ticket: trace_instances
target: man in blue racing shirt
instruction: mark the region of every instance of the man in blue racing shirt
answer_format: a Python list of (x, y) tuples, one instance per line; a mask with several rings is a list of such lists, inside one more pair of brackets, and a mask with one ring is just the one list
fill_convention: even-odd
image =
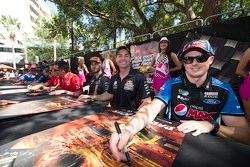
[(127, 159), (124, 153), (124, 148), (137, 132), (144, 128), (148, 123), (152, 122), (160, 111), (167, 107), (166, 113), (163, 115), (167, 118), (176, 121), (180, 121), (181, 123), (177, 128), (180, 132), (187, 133), (191, 132), (193, 136), (196, 136), (203, 133), (208, 133), (222, 137), (238, 141), (243, 143), (250, 144), (250, 129), (243, 112), (239, 104), (235, 94), (229, 84), (209, 76), (208, 71), (214, 60), (214, 53), (212, 48), (207, 40), (195, 40), (185, 45), (180, 55), (184, 67), (184, 71), (183, 75), (171, 79), (165, 83), (159, 92), (151, 103), (140, 108), (136, 114), (122, 131), (122, 139), (115, 131), (112, 135), (110, 141), (110, 147), (114, 156), (118, 161)]

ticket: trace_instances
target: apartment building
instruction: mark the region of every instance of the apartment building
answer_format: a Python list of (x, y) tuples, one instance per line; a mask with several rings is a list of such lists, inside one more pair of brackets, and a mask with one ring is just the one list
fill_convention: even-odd
[[(47, 5), (44, 0), (1, 0), (0, 3), (1, 3), (0, 8), (0, 15), (8, 15), (14, 18), (18, 19), (18, 20), (21, 24), (21, 30), (17, 32), (15, 32), (16, 34), (16, 40), (14, 44), (16, 55), (16, 61), (17, 63), (24, 58), (24, 52), (23, 50), (25, 41), (27, 38), (36, 40), (35, 39), (35, 30), (37, 26), (37, 18), (40, 17), (44, 17), (49, 18), (51, 14), (51, 13), (48, 6)], [(4, 27), (0, 24), (0, 63), (6, 61), (11, 61), (13, 56), (12, 51), (12, 44), (9, 38), (9, 33), (5, 31)]]

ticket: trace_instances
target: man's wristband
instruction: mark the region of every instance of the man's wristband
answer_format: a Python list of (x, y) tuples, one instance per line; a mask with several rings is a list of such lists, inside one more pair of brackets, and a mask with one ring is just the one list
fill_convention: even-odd
[(210, 132), (211, 135), (216, 136), (217, 132), (219, 131), (220, 125), (215, 121), (211, 121), (211, 124), (215, 126), (214, 127)]

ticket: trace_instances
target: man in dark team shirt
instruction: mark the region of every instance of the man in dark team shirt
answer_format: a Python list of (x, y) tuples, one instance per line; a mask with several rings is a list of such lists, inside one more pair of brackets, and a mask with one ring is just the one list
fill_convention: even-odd
[[(185, 45), (180, 56), (182, 60), (185, 71), (183, 75), (176, 78), (172, 78), (164, 84), (159, 93), (151, 103), (142, 107), (131, 120), (122, 132), (122, 138), (119, 139), (119, 135), (117, 133), (113, 133), (110, 142), (111, 149), (115, 157), (118, 161), (122, 160), (126, 160), (123, 150), (125, 145), (132, 139), (134, 135), (148, 124), (153, 121), (159, 112), (167, 106), (165, 117), (177, 121), (181, 121), (181, 124), (176, 128), (182, 132), (187, 133), (191, 132), (195, 136), (204, 133), (208, 133), (222, 137), (232, 139), (244, 143), (250, 144), (250, 132), (249, 127), (243, 112), (231, 87), (228, 83), (219, 80), (208, 75), (208, 71), (214, 59), (214, 54), (212, 48), (207, 40), (196, 40)], [(221, 118), (224, 124), (220, 124)]]
[[(134, 111), (138, 109), (138, 108), (142, 103), (142, 106), (147, 103), (151, 102), (150, 90), (144, 74), (138, 71), (131, 68), (131, 56), (130, 52), (128, 48), (124, 46), (117, 48), (116, 57), (116, 62), (119, 67), (119, 72), (115, 75), (111, 77), (110, 86), (109, 85), (109, 90), (100, 95), (88, 96), (89, 97), (95, 100), (102, 101), (112, 100), (111, 101), (111, 105), (112, 107), (117, 109)], [(87, 96), (80, 96), (83, 98), (87, 98)]]
[(102, 68), (102, 63), (100, 57), (95, 56), (90, 59), (91, 65), (91, 72), (93, 75), (94, 76), (90, 79), (89, 88), (89, 95), (98, 95), (103, 93), (107, 91), (108, 91), (109, 86), (110, 82), (110, 80), (106, 75), (105, 77)]

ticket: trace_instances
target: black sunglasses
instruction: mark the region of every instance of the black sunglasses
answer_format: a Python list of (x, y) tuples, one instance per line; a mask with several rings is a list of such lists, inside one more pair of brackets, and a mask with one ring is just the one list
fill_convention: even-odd
[(193, 57), (184, 56), (182, 60), (185, 64), (189, 64), (193, 63), (194, 59), (199, 63), (203, 63), (207, 61), (210, 56), (208, 54), (205, 54), (201, 55)]

